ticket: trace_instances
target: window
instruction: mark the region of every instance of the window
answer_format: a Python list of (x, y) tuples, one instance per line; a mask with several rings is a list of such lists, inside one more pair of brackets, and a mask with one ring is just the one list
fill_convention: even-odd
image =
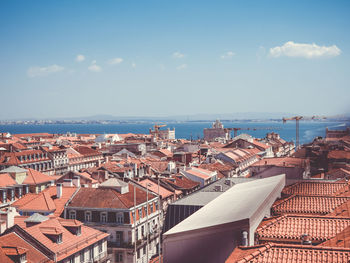
[(122, 213), (118, 213), (117, 216), (117, 223), (121, 223), (119, 224), (123, 223), (124, 219), (123, 221), (123, 214)]
[(144, 225), (142, 225), (141, 228), (141, 234), (143, 238), (144, 235)]
[(100, 217), (100, 221), (103, 222), (107, 222), (107, 213), (106, 212), (102, 212)]
[(123, 231), (116, 231), (116, 242), (119, 247), (123, 241)]
[(150, 212), (152, 215), (153, 211), (153, 204), (151, 204), (150, 207)]
[(87, 222), (91, 222), (91, 211), (86, 211), (85, 214), (85, 221)]
[(102, 241), (100, 241), (98, 246), (99, 250), (99, 253), (102, 253), (103, 249), (103, 245)]
[(85, 250), (82, 250), (80, 253), (80, 262), (84, 262), (85, 260)]
[(140, 220), (142, 217), (142, 208), (140, 208), (138, 210)]
[(69, 219), (76, 219), (76, 211), (69, 211)]
[(156, 210), (160, 209), (158, 207), (158, 202), (155, 202), (155, 206)]
[(59, 234), (57, 237), (57, 244), (63, 243), (62, 242), (62, 234)]
[(138, 240), (139, 239), (138, 234), (138, 228), (136, 228), (136, 240)]
[(139, 260), (140, 256), (140, 249), (138, 249), (137, 252), (137, 257)]
[(147, 204), (144, 208), (146, 216), (148, 213), (148, 209)]
[(89, 259), (93, 259), (93, 247), (94, 246), (90, 247), (89, 252)]
[(117, 252), (115, 255), (115, 261), (118, 262), (122, 262), (123, 260), (123, 253), (121, 252)]

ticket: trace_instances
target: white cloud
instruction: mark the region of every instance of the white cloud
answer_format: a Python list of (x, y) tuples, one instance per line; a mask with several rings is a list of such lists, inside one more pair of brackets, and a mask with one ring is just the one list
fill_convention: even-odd
[(230, 59), (236, 54), (234, 52), (230, 51), (226, 52), (225, 54), (221, 55), (221, 59)]
[(328, 46), (319, 46), (315, 43), (309, 44), (299, 43), (295, 43), (292, 41), (290, 41), (285, 43), (285, 44), (281, 46), (277, 46), (273, 48), (270, 48), (269, 52), (270, 56), (277, 58), (282, 56), (295, 57), (309, 58), (330, 57), (334, 57), (340, 55), (341, 51), (336, 45)]
[(108, 63), (112, 65), (119, 64), (123, 62), (123, 59), (121, 58), (114, 58), (108, 61)]
[(134, 63), (131, 64), (132, 68), (136, 68), (136, 63), (132, 62)]
[(178, 52), (174, 52), (172, 56), (174, 57), (172, 58), (181, 59), (179, 58), (184, 58), (185, 55), (177, 51)]
[(96, 64), (96, 60), (93, 60), (91, 64), (88, 68), (90, 71), (97, 72), (101, 72), (102, 70), (102, 68), (98, 65)]
[(85, 60), (85, 56), (81, 54), (79, 54), (77, 55), (75, 60), (78, 62), (81, 62)]
[(59, 72), (64, 70), (64, 67), (54, 64), (53, 65), (45, 67), (30, 67), (27, 72), (27, 75), (32, 78), (35, 77), (41, 76), (45, 76), (54, 73)]
[(176, 69), (178, 70), (182, 70), (187, 68), (187, 64), (183, 64), (179, 65)]

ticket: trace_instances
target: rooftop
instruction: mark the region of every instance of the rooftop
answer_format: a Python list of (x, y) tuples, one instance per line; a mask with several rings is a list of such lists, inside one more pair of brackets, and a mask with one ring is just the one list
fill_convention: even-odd
[[(249, 219), (266, 200), (270, 196), (273, 191), (280, 189), (281, 190), (285, 183), (285, 175), (279, 175), (273, 177), (251, 181), (246, 183), (236, 185), (225, 192), (213, 200), (186, 219), (175, 226), (164, 234), (166, 236), (188, 231), (201, 229), (233, 222), (245, 219)], [(245, 202), (234, 202), (241, 199), (243, 195), (245, 198)], [(229, 210), (228, 208), (228, 204), (230, 204)]]

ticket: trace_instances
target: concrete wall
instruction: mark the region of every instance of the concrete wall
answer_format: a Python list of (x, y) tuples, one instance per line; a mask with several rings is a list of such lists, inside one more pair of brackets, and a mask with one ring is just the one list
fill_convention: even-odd
[(235, 247), (242, 244), (242, 232), (249, 229), (248, 220), (237, 222), (223, 226), (223, 225), (207, 229), (193, 231), (190, 233), (188, 232), (181, 235), (164, 237), (163, 244), (164, 263), (191, 263), (195, 262), (208, 263), (216, 263), (225, 262), (225, 261)]

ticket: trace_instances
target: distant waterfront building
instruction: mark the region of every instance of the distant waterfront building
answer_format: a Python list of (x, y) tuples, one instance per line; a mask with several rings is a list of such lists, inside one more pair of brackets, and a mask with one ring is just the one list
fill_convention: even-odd
[(213, 141), (218, 138), (220, 139), (227, 140), (231, 139), (231, 137), (230, 130), (224, 128), (223, 124), (218, 120), (217, 120), (212, 124), (212, 128), (206, 128), (203, 130), (204, 136), (204, 140), (209, 141)]

